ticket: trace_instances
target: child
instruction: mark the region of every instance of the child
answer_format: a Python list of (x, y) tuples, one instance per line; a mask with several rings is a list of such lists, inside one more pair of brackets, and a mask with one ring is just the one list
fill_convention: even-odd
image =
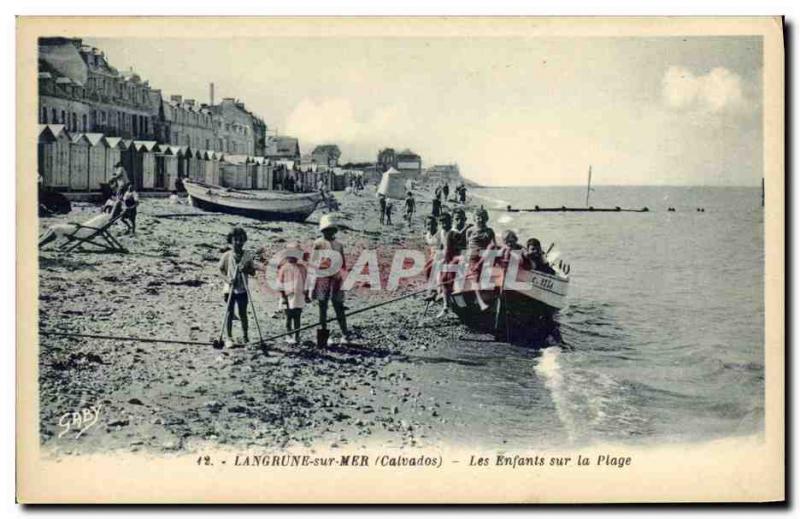
[(529, 238), (526, 243), (526, 249), (523, 255), (523, 262), (528, 269), (537, 271), (553, 275), (555, 271), (549, 264), (542, 250), (539, 240), (535, 238)]
[(441, 213), (442, 206), (440, 197), (438, 195), (433, 197), (432, 202), (432, 211), (431, 215), (435, 218), (438, 218)]
[[(429, 256), (424, 268), (424, 274), (429, 283), (432, 283), (431, 276), (434, 262), (438, 253), (441, 248), (441, 235), (438, 231), (437, 219), (431, 215), (426, 216), (426, 231), (424, 234), (424, 240), (429, 247)], [(436, 298), (436, 291), (431, 291), (425, 299), (430, 301)]]
[(287, 344), (294, 345), (299, 343), (299, 331), (302, 311), (305, 305), (310, 299), (305, 292), (307, 273), (306, 267), (298, 262), (298, 258), (302, 256), (302, 250), (297, 242), (292, 242), (287, 245), (287, 251), (286, 259), (279, 269), (277, 276), (280, 293), (286, 309), (286, 332), (296, 331), (294, 336), (287, 336)]
[(128, 229), (131, 234), (135, 236), (136, 226), (136, 220), (137, 210), (139, 203), (139, 196), (131, 184), (123, 196), (123, 206), (124, 204), (123, 213), (121, 219)]
[(390, 225), (392, 224), (391, 220), (391, 216), (393, 211), (393, 203), (389, 202), (386, 205), (386, 225)]
[(520, 251), (524, 248), (518, 243), (518, 238), (515, 232), (511, 230), (505, 230), (502, 236), (503, 244), (504, 244), (501, 250), (501, 261), (504, 266), (508, 266), (511, 259), (512, 251)]
[[(350, 344), (350, 340), (344, 308), (343, 273), (347, 271), (343, 245), (335, 239), (338, 229), (330, 215), (323, 215), (320, 220), (319, 226), (322, 237), (315, 240), (312, 251), (325, 250), (332, 250), (338, 253), (341, 259), (340, 270), (334, 274), (316, 278), (312, 292), (312, 298), (317, 300), (319, 304), (319, 313), (321, 328), (319, 337), (326, 337), (328, 333), (327, 324), (327, 317), (328, 303), (331, 302), (336, 314), (336, 318), (342, 333), (340, 344), (345, 346)], [(323, 270), (330, 267), (330, 260), (325, 258), (321, 261), (319, 257), (315, 255), (312, 259), (312, 265)], [(328, 345), (333, 345), (332, 341), (328, 341)]]
[(405, 201), (405, 220), (410, 224), (412, 220), (413, 214), (415, 210), (415, 200), (411, 191), (408, 191)]
[(247, 240), (247, 233), (240, 227), (235, 227), (227, 234), (227, 241), (233, 248), (224, 252), (220, 258), (219, 267), (221, 273), (225, 279), (226, 283), (223, 295), (228, 303), (227, 309), (225, 346), (229, 348), (233, 346), (232, 333), (232, 327), (234, 307), (238, 307), (238, 314), (242, 329), (244, 343), (249, 342), (248, 333), (248, 319), (247, 312), (249, 300), (248, 282), (247, 277), (256, 274), (252, 256), (245, 256), (244, 245)]
[(385, 224), (385, 220), (386, 208), (387, 204), (386, 197), (382, 194), (378, 194), (379, 201), (380, 219), (380, 223), (381, 225)]

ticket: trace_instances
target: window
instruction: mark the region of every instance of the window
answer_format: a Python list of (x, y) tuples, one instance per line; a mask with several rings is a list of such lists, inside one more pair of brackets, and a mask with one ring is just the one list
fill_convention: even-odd
[(77, 116), (74, 112), (70, 115), (72, 115), (72, 125), (73, 131), (77, 131), (78, 129)]
[(66, 115), (64, 110), (62, 110), (60, 116), (61, 114), (61, 116), (60, 120), (61, 124), (67, 125)]
[(58, 122), (57, 119), (57, 113), (55, 108), (51, 109), (51, 120), (54, 124)]
[(102, 124), (106, 125), (106, 113), (105, 111), (101, 111), (101, 120)]
[(82, 124), (83, 130), (84, 132), (88, 131), (87, 120), (87, 116), (88, 115), (84, 114), (82, 116)]
[(46, 107), (43, 107), (41, 110), (41, 118), (40, 123), (45, 124), (47, 124), (47, 111)]

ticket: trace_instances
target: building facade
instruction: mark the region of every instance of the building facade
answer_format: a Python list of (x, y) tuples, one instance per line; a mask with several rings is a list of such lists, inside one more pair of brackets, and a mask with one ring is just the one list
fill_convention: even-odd
[(422, 170), (422, 160), (420, 156), (409, 149), (397, 152), (392, 148), (385, 148), (378, 153), (377, 160), (377, 165), (381, 171), (385, 171), (393, 167), (401, 172), (405, 172), (411, 175), (419, 175)]
[(319, 165), (322, 165), (330, 167), (337, 167), (339, 159), (341, 156), (341, 152), (338, 146), (334, 144), (328, 144), (324, 145), (320, 145), (314, 148), (311, 155), (312, 161)]
[(155, 138), (161, 96), (160, 91), (153, 89), (133, 71), (121, 73), (108, 63), (103, 52), (95, 48), (83, 44), (81, 39), (55, 37), (39, 39), (39, 122), (43, 124), (63, 124), (70, 132), (92, 132), (125, 138), (147, 140)]
[(244, 104), (235, 98), (225, 98), (217, 105), (200, 104), (173, 94), (169, 100), (162, 98), (161, 91), (153, 88), (134, 71), (120, 72), (108, 62), (104, 53), (97, 48), (86, 45), (78, 38), (51, 37), (39, 39), (39, 96), (38, 119), (40, 124), (63, 124), (68, 132), (99, 133), (112, 137), (141, 140), (155, 140), (167, 144), (251, 156), (266, 156), (268, 151), (267, 126), (261, 118), (246, 109)]
[(271, 136), (267, 138), (266, 155), (269, 159), (277, 160), (300, 161), (301, 156), (298, 138), (286, 136)]
[(199, 149), (217, 151), (224, 151), (218, 141), (215, 129), (216, 115), (205, 105), (197, 106), (194, 99), (184, 99), (179, 95), (172, 95), (169, 101), (162, 99), (157, 140), (164, 143), (180, 146), (188, 146), (194, 149)]

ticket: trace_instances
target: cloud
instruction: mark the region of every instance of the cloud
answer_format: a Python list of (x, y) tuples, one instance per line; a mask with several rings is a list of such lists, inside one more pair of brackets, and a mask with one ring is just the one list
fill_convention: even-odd
[(360, 156), (377, 154), (378, 148), (407, 140), (409, 134), (413, 131), (409, 114), (404, 105), (388, 104), (361, 115), (357, 114), (350, 100), (343, 98), (325, 98), (319, 99), (305, 98), (296, 105), (286, 118), (285, 128), (281, 128), (281, 132), (299, 137), (303, 151), (309, 151), (315, 145), (326, 143), (335, 143), (344, 146), (343, 153), (348, 159), (353, 155)]
[(664, 100), (669, 107), (677, 109), (684, 109), (718, 113), (727, 111), (742, 110), (746, 105), (741, 76), (723, 67), (717, 67), (704, 75), (696, 75), (687, 68), (678, 66), (670, 66), (665, 73), (663, 79), (663, 94)]

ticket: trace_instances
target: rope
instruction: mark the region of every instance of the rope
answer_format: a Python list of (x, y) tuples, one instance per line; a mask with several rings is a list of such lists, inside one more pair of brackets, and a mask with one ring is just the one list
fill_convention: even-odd
[(132, 337), (125, 337), (105, 335), (95, 334), (85, 334), (64, 332), (52, 331), (40, 331), (38, 335), (49, 336), (55, 336), (75, 338), (85, 338), (106, 339), (120, 341), (131, 341), (149, 343), (162, 343), (186, 345), (208, 345), (208, 342), (192, 341), (185, 341), (169, 339)]
[[(208, 345), (208, 342), (192, 341), (184, 341), (169, 339), (113, 336), (108, 335), (69, 333), (70, 332), (47, 331), (39, 331), (39, 335), (48, 336), (55, 336), (77, 338), (85, 338), (104, 339), (120, 341), (131, 341), (147, 343), (158, 343), (188, 345)], [(412, 297), (430, 291), (430, 286), (425, 288), (384, 301), (370, 305), (345, 313), (345, 316), (348, 317), (362, 313)], [(263, 342), (268, 342), (322, 325), (323, 321), (318, 322), (300, 327), (300, 328), (261, 339), (260, 341), (247, 343), (247, 345), (254, 346), (260, 345)], [(336, 316), (328, 318), (323, 322), (326, 324), (336, 321)], [(453, 283), (455, 279), (444, 282), (440, 282), (438, 286)]]

